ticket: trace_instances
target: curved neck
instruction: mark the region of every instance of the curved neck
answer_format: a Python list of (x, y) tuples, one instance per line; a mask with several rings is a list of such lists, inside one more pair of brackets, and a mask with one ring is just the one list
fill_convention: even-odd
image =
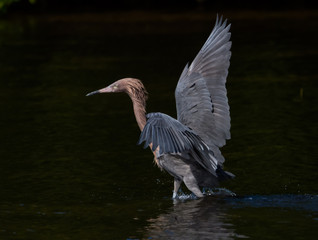
[[(141, 131), (143, 130), (146, 123), (146, 99), (136, 94), (132, 91), (126, 91), (130, 98), (131, 98), (133, 105), (134, 114), (138, 125)], [(143, 96), (145, 95), (140, 95)]]
[(139, 101), (134, 101), (133, 97), (132, 99), (133, 103), (133, 108), (136, 120), (139, 127), (141, 131), (142, 131), (146, 123), (146, 114), (145, 105), (143, 104)]
[(123, 91), (127, 93), (131, 99), (133, 104), (133, 108), (136, 120), (139, 127), (141, 131), (143, 130), (146, 123), (146, 106), (147, 94), (148, 94), (144, 86), (140, 80), (136, 79), (127, 78), (122, 80), (125, 84), (123, 90)]

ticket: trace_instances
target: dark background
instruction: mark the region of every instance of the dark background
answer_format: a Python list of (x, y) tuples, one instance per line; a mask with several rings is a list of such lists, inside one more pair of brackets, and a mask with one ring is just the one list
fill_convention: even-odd
[(107, 0), (103, 1), (99, 0), (38, 0), (34, 1), (26, 0), (19, 0), (21, 1), (13, 2), (10, 6), (10, 11), (58, 11), (103, 11), (120, 9), (121, 10), (125, 9), (129, 10), (136, 9), (160, 9), (181, 10), (198, 8), (199, 9), (213, 9), (226, 10), (241, 9), (274, 10), (308, 9), (317, 8), (317, 1), (309, 0), (281, 0), (253, 1), (245, 0), (243, 1), (229, 0), (167, 0)]
[[(0, 156), (0, 239), (66, 240), (97, 239), (235, 239), (242, 238), (257, 239), (302, 240), (317, 239), (318, 201), (318, 148), (318, 92), (317, 71), (318, 13), (315, 1), (214, 1), (166, 0), (162, 1), (96, 0), (0, 0)], [(125, 94), (99, 95), (86, 98), (87, 93), (105, 86), (122, 77), (137, 77), (143, 81), (149, 93), (147, 112), (163, 112), (176, 118), (174, 89), (185, 64), (194, 58), (212, 30), (217, 13), (226, 17), (231, 25), (232, 54), (227, 86), (231, 117), (231, 139), (222, 150), (225, 158), (225, 169), (236, 175), (235, 180), (222, 183), (222, 187), (238, 194), (235, 198), (208, 197), (201, 200), (174, 203), (171, 198), (174, 178), (154, 166), (152, 152), (136, 145), (140, 133), (134, 117), (130, 99)]]

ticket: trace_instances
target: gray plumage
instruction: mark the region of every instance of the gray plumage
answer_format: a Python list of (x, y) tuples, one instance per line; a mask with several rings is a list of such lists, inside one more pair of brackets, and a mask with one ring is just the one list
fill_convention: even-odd
[(194, 159), (204, 168), (212, 174), (216, 176), (216, 171), (218, 163), (214, 156), (214, 154), (200, 137), (189, 128), (181, 123), (177, 120), (163, 113), (151, 113), (147, 115), (147, 122), (139, 138), (138, 144), (144, 142), (144, 148), (145, 148), (152, 144), (151, 150), (154, 151), (158, 148), (156, 155), (157, 159), (167, 153), (187, 159), (187, 160)]
[(182, 73), (176, 88), (175, 92), (178, 120), (185, 125), (193, 129), (215, 153), (220, 164), (224, 163), (224, 159), (218, 148), (225, 145), (225, 141), (230, 138), (230, 117), (226, 86), (225, 86), (231, 54), (230, 49), (232, 44), (229, 40), (231, 35), (229, 31), (230, 25), (226, 26), (226, 21), (222, 22), (222, 18), (218, 21), (218, 17), (215, 26), (208, 39), (190, 66), (186, 66)]
[(88, 96), (98, 93), (119, 92), (126, 92), (132, 100), (136, 119), (141, 132), (138, 144), (144, 143), (145, 148), (149, 146), (154, 154), (156, 164), (174, 177), (174, 186), (173, 197), (177, 197), (177, 193), (182, 182), (198, 197), (204, 197), (199, 187), (215, 187), (219, 185), (219, 180), (229, 179), (235, 177), (231, 173), (223, 171), (222, 167), (224, 160), (219, 148), (225, 145), (227, 139), (230, 139), (230, 117), (226, 86), (225, 86), (231, 52), (230, 31), (230, 26), (217, 17), (216, 23), (211, 34), (190, 66), (186, 65), (179, 79), (175, 92), (176, 103), (178, 120), (162, 113), (152, 113), (145, 115), (145, 109), (147, 93), (141, 81), (137, 79), (127, 78), (119, 80), (107, 87), (93, 92), (87, 95)]
[[(148, 119), (145, 127), (140, 136), (139, 144), (144, 141), (146, 146), (153, 142), (152, 149), (154, 152), (159, 145), (159, 151), (158, 158), (169, 158), (169, 154), (162, 157), (163, 153), (174, 154), (174, 157), (190, 159), (194, 160), (205, 169), (217, 177), (216, 170), (222, 166), (224, 159), (218, 147), (225, 146), (225, 141), (230, 138), (230, 117), (226, 86), (225, 85), (228, 72), (229, 62), (231, 54), (230, 50), (231, 46), (229, 29), (231, 25), (226, 25), (226, 21), (223, 22), (217, 18), (215, 26), (207, 41), (191, 64), (190, 67), (186, 66), (181, 75), (176, 88), (175, 93), (178, 121), (164, 114), (158, 113), (146, 115)], [(213, 178), (207, 186), (217, 185), (217, 179)], [(234, 177), (230, 174), (223, 173), (223, 177)], [(174, 176), (182, 179), (181, 173), (180, 176)]]

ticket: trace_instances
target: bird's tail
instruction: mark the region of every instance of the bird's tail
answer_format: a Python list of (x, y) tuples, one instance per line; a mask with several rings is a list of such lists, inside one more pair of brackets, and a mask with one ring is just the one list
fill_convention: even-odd
[(235, 175), (229, 172), (223, 170), (221, 166), (219, 164), (216, 170), (216, 173), (218, 177), (221, 181), (225, 180), (229, 180), (234, 178), (235, 176)]

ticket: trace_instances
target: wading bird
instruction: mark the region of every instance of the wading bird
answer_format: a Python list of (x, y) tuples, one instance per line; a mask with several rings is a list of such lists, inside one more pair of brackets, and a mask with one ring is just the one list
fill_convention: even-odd
[(174, 177), (174, 183), (173, 198), (177, 198), (179, 189), (182, 181), (188, 189), (198, 197), (204, 197), (199, 187), (206, 187), (213, 188), (219, 186), (219, 180), (232, 179), (234, 175), (222, 169), (224, 159), (219, 148), (225, 145), (227, 139), (230, 139), (230, 118), (226, 87), (225, 84), (231, 57), (230, 25), (218, 18), (211, 34), (190, 66), (186, 65), (179, 79), (175, 92), (177, 115), (178, 120), (159, 112), (146, 114), (146, 102), (148, 93), (140, 80), (132, 78), (121, 79), (104, 88), (87, 94), (89, 96), (100, 93), (126, 92), (132, 100), (134, 113), (141, 133), (138, 144), (144, 143), (144, 148), (150, 147), (154, 155), (154, 160), (158, 167), (165, 170)]

